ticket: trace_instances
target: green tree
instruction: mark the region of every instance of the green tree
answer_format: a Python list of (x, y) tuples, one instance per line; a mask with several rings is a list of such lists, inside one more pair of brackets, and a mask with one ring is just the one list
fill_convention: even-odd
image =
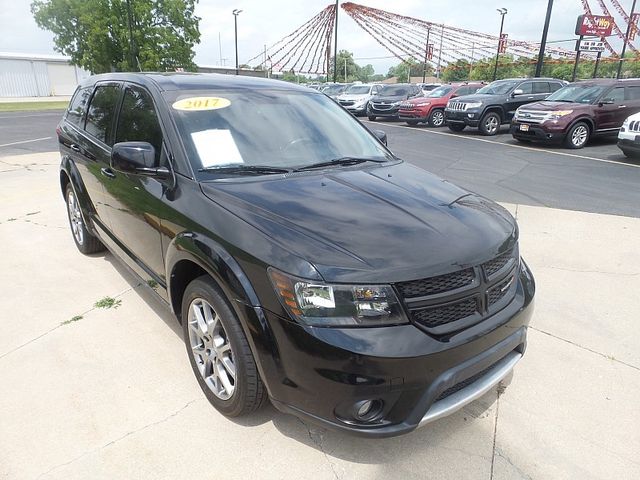
[[(387, 78), (396, 77), (399, 82), (408, 82), (409, 76), (414, 77), (422, 77), (424, 70), (425, 62), (418, 62), (410, 57), (395, 66), (390, 68), (387, 74)], [(427, 63), (426, 75), (429, 76), (433, 75), (433, 69), (430, 64)]]
[(445, 82), (454, 82), (467, 81), (469, 77), (471, 63), (467, 60), (463, 59), (460, 59), (455, 62), (448, 65), (443, 70), (441, 75), (441, 79)]
[[(152, 70), (160, 71), (173, 70), (179, 67), (188, 70), (195, 70), (193, 46), (200, 41), (199, 18), (194, 15), (196, 0), (120, 0), (34, 0), (30, 7), (38, 27), (51, 31), (54, 35), (55, 50), (71, 57), (72, 63), (93, 72)], [(127, 5), (130, 1), (131, 10), (132, 38), (129, 33), (129, 18)]]

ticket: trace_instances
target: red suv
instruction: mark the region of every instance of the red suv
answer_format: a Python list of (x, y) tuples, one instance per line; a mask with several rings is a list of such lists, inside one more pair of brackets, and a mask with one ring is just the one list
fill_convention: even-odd
[(400, 120), (404, 120), (409, 125), (415, 125), (422, 121), (430, 126), (437, 127), (444, 125), (444, 109), (451, 98), (473, 94), (485, 84), (481, 83), (461, 83), (443, 85), (426, 94), (425, 96), (408, 100), (402, 103), (398, 112)]

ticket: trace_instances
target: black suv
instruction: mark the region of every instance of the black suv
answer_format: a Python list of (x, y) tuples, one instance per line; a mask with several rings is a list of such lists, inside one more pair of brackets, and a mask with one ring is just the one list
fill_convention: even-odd
[(169, 305), (182, 325), (189, 362), (207, 399), (223, 414), (234, 417), (253, 411), (269, 398), (276, 408), (323, 425), (367, 436), (395, 436), (450, 413), (488, 391), (510, 371), (523, 354), (535, 287), (532, 275), (519, 254), (517, 223), (505, 209), (397, 158), (353, 116), (319, 92), (278, 81), (222, 75), (174, 74), (107, 74), (90, 77), (79, 86), (58, 129), (61, 156), (60, 185), (65, 199), (73, 238), (79, 250), (87, 255), (108, 248), (135, 272)]
[(445, 110), (445, 122), (452, 131), (461, 132), (466, 126), (477, 127), (483, 135), (494, 135), (498, 133), (501, 124), (509, 124), (517, 108), (526, 104), (546, 99), (549, 95), (566, 85), (564, 81), (548, 78), (536, 78), (532, 79), (508, 79), (495, 81), (478, 90), (475, 94), (459, 97), (449, 102)]
[(367, 107), (367, 116), (370, 121), (375, 121), (377, 117), (393, 118), (398, 119), (398, 111), (401, 103), (406, 100), (424, 95), (420, 87), (412, 84), (389, 84), (383, 86), (381, 90), (375, 95), (370, 100)]

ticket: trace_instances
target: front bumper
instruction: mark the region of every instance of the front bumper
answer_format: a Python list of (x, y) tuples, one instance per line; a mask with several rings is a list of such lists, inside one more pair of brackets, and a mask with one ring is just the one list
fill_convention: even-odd
[(387, 108), (382, 109), (374, 107), (373, 105), (369, 104), (367, 111), (367, 115), (375, 116), (380, 117), (390, 117), (397, 118), (398, 116), (399, 107), (395, 106), (387, 109)]
[(458, 110), (445, 109), (445, 124), (458, 124), (473, 127), (477, 127), (479, 124), (481, 113), (479, 110), (458, 111)]
[[(476, 325), (441, 339), (428, 335), (412, 324), (390, 327), (368, 328), (314, 328), (301, 325), (258, 307), (251, 309), (270, 327), (271, 345), (266, 347), (263, 338), (253, 338), (251, 344), (260, 344), (256, 360), (274, 406), (283, 412), (290, 413), (326, 427), (368, 437), (386, 437), (407, 433), (420, 426), (449, 414), (487, 392), (509, 372), (525, 352), (527, 327), (532, 313), (532, 303), (535, 287), (531, 275), (520, 272), (516, 294), (512, 301), (499, 312)], [(354, 405), (368, 399), (382, 400), (383, 406), (379, 416), (370, 423), (358, 421), (352, 414)]]
[(424, 110), (416, 109), (408, 110), (400, 109), (398, 112), (398, 118), (404, 121), (411, 120), (426, 121), (429, 113), (428, 110)]
[[(626, 138), (618, 138), (617, 146), (622, 150), (625, 151), (640, 155), (640, 141), (633, 140)], [(640, 134), (637, 135), (640, 137)]]
[(343, 105), (343, 107), (351, 113), (354, 114), (365, 114), (366, 112), (366, 105), (349, 105), (347, 106)]
[[(533, 124), (515, 121), (512, 121), (510, 128), (510, 132), (514, 138), (549, 143), (556, 143), (560, 142), (565, 138), (566, 134), (563, 128), (550, 129), (540, 124)], [(528, 131), (521, 131), (521, 125), (528, 125)]]

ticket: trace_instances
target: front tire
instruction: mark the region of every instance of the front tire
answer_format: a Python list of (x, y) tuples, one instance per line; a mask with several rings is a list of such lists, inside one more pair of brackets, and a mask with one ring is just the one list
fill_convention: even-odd
[(489, 112), (485, 114), (480, 122), (479, 129), (482, 134), (488, 136), (492, 136), (496, 135), (499, 131), (501, 123), (501, 118), (497, 113), (493, 112)]
[(438, 109), (434, 109), (430, 114), (428, 118), (428, 125), (431, 127), (441, 127), (444, 123), (444, 114), (443, 110)]
[(185, 342), (190, 363), (200, 386), (210, 403), (225, 416), (234, 417), (245, 415), (258, 409), (266, 400), (266, 390), (257, 370), (254, 358), (240, 323), (217, 286), (209, 276), (202, 276), (191, 282), (186, 288), (182, 302), (182, 323)]
[(578, 122), (570, 128), (565, 138), (564, 143), (567, 148), (572, 149), (580, 149), (584, 147), (588, 141), (590, 136), (590, 130), (588, 125), (584, 122)]
[(406, 121), (406, 124), (410, 126), (416, 126), (418, 123), (418, 121), (414, 120), (410, 120)]
[(86, 255), (100, 252), (105, 250), (104, 246), (97, 237), (90, 233), (86, 226), (83, 218), (79, 201), (70, 183), (68, 183), (65, 190), (65, 198), (67, 206), (68, 219), (73, 238), (77, 248), (82, 253)]
[(455, 123), (448, 123), (447, 125), (450, 130), (454, 132), (460, 132), (464, 130), (466, 126), (465, 124)]
[(376, 116), (372, 115), (368, 115), (368, 120), (370, 121), (374, 121), (376, 120)]

